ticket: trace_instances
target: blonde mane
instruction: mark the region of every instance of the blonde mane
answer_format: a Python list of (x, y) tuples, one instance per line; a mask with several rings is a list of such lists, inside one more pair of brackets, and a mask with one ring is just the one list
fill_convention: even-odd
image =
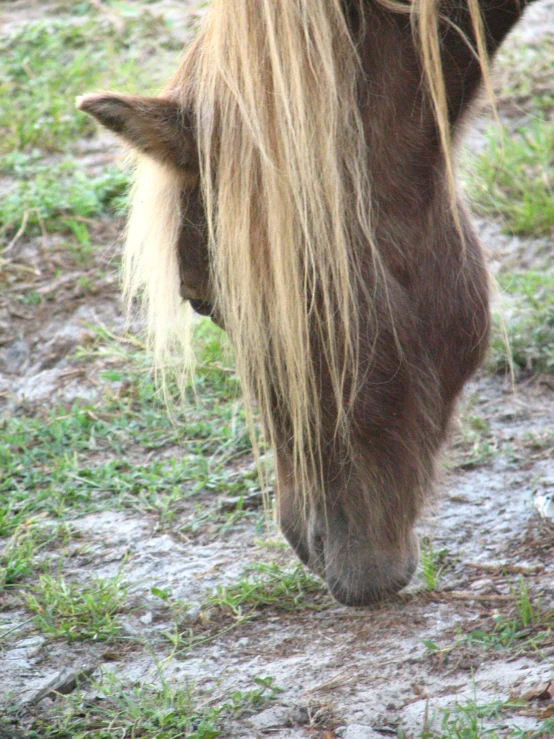
[[(363, 283), (358, 262), (360, 244), (371, 250), (376, 281), (383, 271), (374, 241), (367, 150), (358, 98), (362, 70), (357, 49), (363, 30), (356, 36), (349, 25), (343, 0), (215, 0), (198, 35), (164, 94), (179, 99), (185, 109), (194, 110), (215, 302), (235, 351), (236, 363), (250, 420), (257, 404), (271, 443), (285, 445), (292, 458), (293, 476), (306, 499), (312, 497), (320, 486), (322, 457), (321, 390), (314, 362), (315, 355), (329, 378), (336, 442), (348, 450), (351, 404), (356, 395), (359, 343), (357, 310), (361, 296), (370, 308), (373, 287)], [(159, 363), (173, 350), (190, 356), (190, 312), (183, 328), (175, 245), (180, 223), (182, 183), (176, 174), (145, 160), (139, 165), (124, 262), (125, 292), (129, 301), (139, 292), (144, 296), (148, 328)], [(410, 3), (377, 0), (390, 11), (410, 14), (440, 134), (453, 208), (457, 212), (448, 117), (439, 43), (439, 0), (414, 0)], [(475, 51), (488, 81), (488, 64), (478, 0), (467, 0), (477, 42)], [(364, 0), (359, 0), (358, 14), (362, 20)]]

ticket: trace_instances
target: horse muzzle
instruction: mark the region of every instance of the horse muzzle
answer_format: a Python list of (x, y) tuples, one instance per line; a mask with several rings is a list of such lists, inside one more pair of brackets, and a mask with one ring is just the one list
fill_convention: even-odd
[(340, 604), (357, 607), (372, 605), (396, 593), (408, 585), (417, 567), (419, 548), (417, 536), (411, 529), (406, 532), (397, 533), (392, 537), (366, 530), (360, 522), (352, 523), (339, 509), (310, 513), (304, 518), (281, 511), (280, 522), (282, 531), (302, 562), (325, 580), (332, 595)]

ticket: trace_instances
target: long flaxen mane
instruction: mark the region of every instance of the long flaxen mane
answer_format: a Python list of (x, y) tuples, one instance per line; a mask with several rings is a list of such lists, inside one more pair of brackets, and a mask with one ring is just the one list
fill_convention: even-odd
[[(321, 392), (314, 364), (315, 350), (329, 377), (335, 420), (334, 436), (346, 450), (349, 443), (349, 411), (356, 394), (359, 345), (357, 309), (361, 295), (372, 305), (359, 269), (360, 244), (371, 251), (376, 280), (383, 269), (373, 239), (367, 147), (357, 96), (363, 73), (356, 45), (363, 39), (364, 0), (349, 4), (341, 0), (215, 0), (196, 39), (163, 95), (179, 99), (184, 109), (193, 111), (200, 163), (202, 195), (207, 219), (213, 295), (233, 347), (248, 414), (258, 405), (270, 442), (285, 443), (292, 457), (293, 473), (306, 498), (317, 492), (322, 450)], [(161, 366), (172, 352), (189, 354), (191, 309), (180, 300), (176, 240), (180, 224), (180, 194), (184, 184), (174, 171), (146, 160), (139, 163), (124, 259), (124, 290), (130, 304), (137, 292), (142, 295), (152, 346)], [(456, 211), (450, 135), (440, 53), (439, 0), (378, 1), (392, 13), (409, 13), (439, 131), (455, 215)], [(478, 0), (467, 0), (473, 23), (476, 49), (486, 80), (488, 67)], [(355, 30), (344, 8), (353, 4), (358, 22)]]

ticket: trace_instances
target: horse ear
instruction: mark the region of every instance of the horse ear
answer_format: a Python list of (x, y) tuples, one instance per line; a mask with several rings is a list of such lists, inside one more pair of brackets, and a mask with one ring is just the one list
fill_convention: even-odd
[(100, 93), (83, 96), (77, 99), (76, 104), (78, 109), (90, 115), (103, 125), (120, 136), (135, 149), (163, 163), (182, 169), (198, 171), (198, 156), (190, 116), (174, 101), (166, 98), (150, 97), (139, 97), (113, 93)]

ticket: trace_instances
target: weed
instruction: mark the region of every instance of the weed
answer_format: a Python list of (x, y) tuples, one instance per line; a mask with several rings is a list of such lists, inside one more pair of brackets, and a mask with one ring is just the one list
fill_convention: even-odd
[[(183, 630), (178, 618), (188, 611), (187, 603), (172, 603), (169, 592), (156, 590), (156, 594), (175, 612), (174, 630), (164, 633), (176, 652), (182, 654), (200, 645), (214, 640), (233, 630), (267, 608), (281, 612), (322, 610), (328, 608), (332, 603), (323, 585), (305, 568), (299, 564), (294, 567), (284, 567), (275, 562), (269, 564), (265, 563), (258, 563), (249, 567), (237, 582), (224, 586), (219, 586), (204, 600), (195, 625)], [(221, 619), (232, 618), (231, 623), (221, 625)]]
[[(532, 372), (554, 372), (554, 273), (549, 271), (544, 272), (528, 271), (520, 274), (504, 275), (499, 276), (499, 284), (504, 293), (500, 308), (507, 334), (512, 361), (515, 368)], [(509, 367), (506, 344), (499, 326), (498, 316), (495, 321), (496, 327), (493, 332), (489, 365), (492, 371), (506, 371)]]
[(534, 603), (531, 597), (528, 585), (521, 576), (518, 579), (517, 586), (512, 585), (511, 589), (517, 611), (518, 620), (523, 628), (535, 626), (541, 622), (541, 611), (540, 598)]
[(473, 469), (489, 463), (498, 452), (487, 422), (482, 418), (468, 410), (461, 415), (459, 430), (454, 441), (454, 449), (456, 453), (453, 461), (446, 463), (460, 469)]
[(125, 608), (127, 588), (121, 583), (121, 571), (112, 579), (93, 578), (83, 583), (69, 583), (59, 573), (56, 578), (46, 574), (40, 576), (38, 582), (28, 591), (23, 593), (23, 600), (26, 607), (30, 612), (35, 614), (34, 622), (41, 632), (54, 638), (64, 638), (70, 641), (88, 639), (96, 641), (112, 641), (120, 635), (121, 628), (120, 615)]
[(471, 645), (483, 647), (488, 650), (510, 650), (517, 653), (534, 652), (540, 653), (541, 649), (551, 642), (554, 625), (554, 614), (550, 612), (542, 612), (540, 599), (533, 600), (526, 582), (520, 577), (517, 582), (510, 585), (514, 606), (510, 615), (498, 614), (492, 617), (492, 629), (488, 631), (481, 630), (459, 635), (455, 646)]
[[(71, 232), (80, 246), (80, 254), (90, 254), (90, 238), (86, 224), (81, 220), (121, 210), (124, 205), (128, 188), (128, 175), (120, 169), (112, 168), (100, 176), (92, 177), (70, 157), (54, 164), (40, 159), (30, 163), (28, 155), (17, 153), (17, 170), (18, 178), (14, 186), (0, 201), (0, 228), (7, 237), (14, 231), (22, 227), (38, 230), (43, 228), (51, 232)], [(25, 173), (19, 172), (21, 167)]]
[(533, 733), (530, 739), (550, 739), (554, 734), (554, 717), (548, 719), (541, 723)]
[(507, 45), (503, 47), (495, 61), (497, 72), (500, 76), (499, 103), (501, 109), (504, 103), (513, 111), (516, 107), (520, 112), (531, 111), (535, 114), (550, 114), (554, 106), (554, 40), (548, 35), (543, 35), (535, 43), (529, 44)]
[(222, 694), (218, 687), (205, 694), (192, 687), (173, 687), (162, 677), (161, 686), (139, 684), (131, 689), (111, 673), (105, 673), (99, 683), (92, 685), (99, 697), (91, 701), (80, 691), (64, 699), (64, 705), (52, 711), (46, 716), (35, 720), (32, 729), (42, 736), (55, 736), (59, 739), (82, 739), (86, 736), (93, 736), (98, 739), (107, 739), (114, 736), (140, 736), (158, 739), (213, 739), (225, 735), (224, 730), (231, 720), (249, 716), (259, 712), (281, 692), (273, 677), (257, 677), (253, 679), (254, 687), (249, 690), (237, 690)]
[[(480, 664), (492, 657), (492, 652), (508, 654), (510, 658), (526, 655), (534, 655), (539, 659), (547, 659), (544, 650), (551, 646), (554, 632), (554, 612), (541, 611), (540, 600), (533, 599), (524, 580), (520, 577), (517, 582), (510, 584), (514, 605), (505, 613), (495, 613), (490, 620), (487, 628), (469, 631), (458, 629), (455, 640), (440, 645), (431, 640), (422, 640), (433, 662), (442, 669), (447, 662), (454, 663), (457, 667), (461, 658), (466, 661), (470, 659)], [(466, 737), (463, 733), (444, 734), (445, 737)], [(475, 736), (468, 732), (467, 737)]]
[(255, 611), (269, 607), (280, 611), (319, 610), (329, 606), (329, 599), (323, 598), (325, 591), (319, 579), (313, 576), (306, 568), (299, 564), (292, 568), (281, 566), (274, 562), (269, 564), (259, 563), (252, 565), (236, 583), (224, 586), (218, 586), (215, 592), (206, 599), (204, 608), (215, 608), (236, 618), (241, 619)]
[(487, 214), (501, 215), (508, 231), (517, 234), (551, 234), (554, 224), (554, 123), (537, 119), (513, 133), (504, 128), (499, 132), (496, 127), (489, 132), (486, 150), (466, 165), (466, 181), (475, 208)]
[(170, 611), (176, 625), (187, 615), (192, 605), (180, 599), (174, 599), (171, 588), (165, 588), (151, 587), (151, 594), (162, 601), (169, 610)]
[[(233, 507), (226, 510), (226, 506), (220, 504), (216, 507), (204, 505), (195, 505), (195, 511), (179, 529), (183, 534), (195, 536), (201, 533), (219, 537), (223, 536), (237, 525), (248, 520), (259, 528), (263, 523), (265, 511), (260, 514), (257, 509), (262, 507), (263, 501), (260, 493), (255, 492), (251, 495), (257, 501), (253, 511), (250, 506), (245, 507), (245, 498), (248, 504), (249, 497), (241, 493), (238, 498), (232, 498), (229, 504)], [(240, 489), (244, 489), (246, 480), (242, 479), (235, 484)], [(223, 486), (218, 491), (226, 490)]]
[(53, 528), (38, 524), (41, 516), (35, 516), (18, 525), (12, 535), (5, 543), (0, 556), (0, 592), (5, 589), (11, 588), (34, 573), (45, 550), (52, 546), (59, 546), (67, 543), (74, 533), (68, 527), (63, 525)]
[(427, 538), (421, 541), (421, 553), (420, 551), (422, 573), (424, 578), (427, 590), (432, 591), (438, 589), (440, 578), (444, 568), (444, 559), (448, 550), (443, 548), (435, 553), (432, 540)]
[[(172, 522), (180, 499), (204, 488), (242, 495), (256, 490), (255, 470), (250, 470), (244, 480), (234, 467), (227, 468), (231, 461), (250, 452), (250, 441), (243, 412), (235, 397), (236, 385), (228, 376), (212, 378), (207, 372), (196, 381), (202, 387), (202, 402), (175, 403), (169, 417), (166, 402), (156, 389), (146, 354), (140, 343), (110, 338), (104, 344), (102, 338), (91, 347), (76, 354), (76, 361), (90, 363), (91, 356), (103, 367), (103, 396), (97, 404), (76, 403), (68, 408), (56, 407), (43, 414), (12, 416), (0, 421), (0, 536), (10, 535), (28, 516), (44, 512), (59, 518), (74, 514), (75, 509), (91, 511), (113, 506), (158, 514), (162, 526)], [(177, 458), (138, 462), (159, 449), (178, 446)], [(168, 402), (178, 390), (170, 384)], [(202, 326), (203, 336), (210, 336), (209, 327)], [(95, 455), (95, 464), (89, 461), (90, 454)]]
[[(521, 730), (517, 727), (506, 726), (503, 715), (521, 707), (521, 703), (512, 700), (508, 701), (494, 701), (484, 704), (479, 704), (474, 700), (470, 700), (464, 703), (455, 702), (451, 708), (441, 710), (442, 717), (440, 732), (426, 730), (420, 736), (424, 739), (435, 737), (442, 739), (514, 739), (521, 736)], [(490, 726), (490, 720), (501, 721), (502, 725), (496, 728)]]
[(0, 556), (0, 592), (31, 574), (34, 567), (34, 561), (37, 544), (35, 532), (31, 526), (25, 525), (20, 525), (5, 546)]

